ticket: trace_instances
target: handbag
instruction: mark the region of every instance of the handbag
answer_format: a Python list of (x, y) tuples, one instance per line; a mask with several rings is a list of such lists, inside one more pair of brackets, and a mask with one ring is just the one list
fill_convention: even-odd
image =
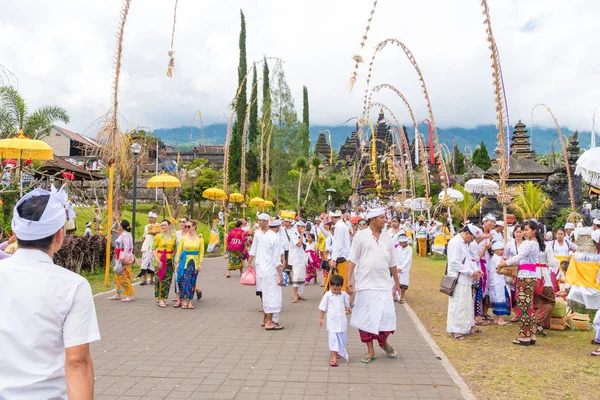
[(124, 271), (122, 264), (117, 262), (113, 268), (113, 272), (118, 275), (122, 275)]
[(289, 275), (287, 271), (285, 270), (282, 271), (283, 285), (281, 286), (288, 286), (289, 284)]
[(247, 271), (243, 272), (240, 278), (240, 283), (243, 285), (251, 286), (255, 286), (256, 284), (256, 275), (254, 269), (250, 266)]
[(133, 263), (134, 261), (134, 255), (131, 253), (123, 257), (122, 264), (129, 265)]
[(513, 265), (515, 266), (508, 266), (499, 268), (495, 271), (499, 274), (501, 274), (509, 277), (516, 278), (518, 273), (518, 265)]
[[(452, 296), (454, 292), (460, 273), (455, 277), (448, 275), (448, 264), (446, 264), (446, 267), (445, 272), (440, 284), (440, 292), (441, 292), (448, 295), (448, 296)], [(462, 261), (463, 265), (465, 260)]]

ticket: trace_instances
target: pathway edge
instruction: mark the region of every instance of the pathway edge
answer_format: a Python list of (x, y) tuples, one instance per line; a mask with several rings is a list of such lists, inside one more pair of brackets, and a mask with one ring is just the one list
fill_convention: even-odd
[(471, 391), (466, 383), (462, 378), (441, 349), (434, 340), (421, 322), (419, 318), (412, 308), (411, 308), (406, 301), (403, 305), (405, 308), (408, 314), (427, 343), (434, 353), (440, 360), (444, 368), (449, 375), (460, 390), (463, 397), (467, 400), (476, 400), (476, 398)]

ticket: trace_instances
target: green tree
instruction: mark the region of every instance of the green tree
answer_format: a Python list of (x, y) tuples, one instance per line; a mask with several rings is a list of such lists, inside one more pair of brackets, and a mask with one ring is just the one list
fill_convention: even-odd
[(241, 176), (242, 144), (242, 137), (247, 105), (247, 82), (245, 78), (247, 71), (246, 48), (246, 26), (244, 13), (240, 9), (241, 27), (239, 38), (239, 54), (238, 77), (238, 85), (239, 95), (234, 101), (234, 106), (236, 110), (236, 121), (233, 127), (231, 142), (229, 148), (229, 181), (233, 183), (240, 181)]
[(256, 67), (254, 65), (253, 70), (253, 75), (251, 96), (250, 100), (251, 104), (249, 119), (249, 148), (246, 165), (248, 180), (253, 181), (257, 180), (259, 175), (258, 160), (259, 143), (258, 142), (259, 129), (258, 120), (258, 98), (257, 75)]
[(0, 89), (0, 138), (7, 138), (15, 136), (21, 129), (28, 138), (39, 139), (49, 134), (54, 122), (59, 121), (69, 124), (70, 120), (66, 110), (58, 106), (43, 106), (30, 113), (24, 100), (16, 88), (9, 86), (2, 86)]
[(488, 151), (484, 142), (482, 141), (480, 145), (476, 148), (474, 152), (473, 151), (472, 163), (485, 171), (491, 167), (491, 163), (490, 158)]
[(299, 157), (296, 161), (295, 167), (299, 172), (298, 182), (297, 199), (297, 209), (298, 215), (300, 212), (300, 204), (301, 190), (301, 186), (303, 171), (307, 169), (307, 162), (306, 158), (302, 157)]
[(512, 202), (508, 205), (521, 220), (526, 220), (534, 218), (539, 219), (545, 215), (545, 214), (552, 205), (552, 200), (543, 191), (541, 185), (535, 185), (533, 182), (529, 181), (524, 184), (519, 185), (515, 188)]
[(466, 171), (465, 162), (465, 158), (458, 148), (458, 147), (455, 143), (454, 152), (454, 166), (455, 174), (457, 175), (461, 175), (465, 173)]
[[(260, 157), (264, 159), (268, 150), (267, 147), (269, 145), (268, 136), (271, 131), (272, 126), (271, 113), (271, 100), (269, 68), (267, 59), (265, 55), (263, 62), (263, 84), (262, 91), (263, 97), (261, 110), (262, 114), (262, 121), (261, 126), (264, 130), (260, 133), (263, 135), (263, 148)], [(266, 174), (268, 169), (270, 169), (270, 165), (265, 165), (264, 173)]]
[(301, 152), (303, 156), (308, 157), (310, 152), (310, 140), (309, 133), (310, 135), (309, 112), (309, 108), (308, 91), (306, 86), (303, 86), (303, 119), (301, 129), (299, 130), (300, 134)]
[(316, 175), (318, 178), (319, 169), (321, 162), (321, 161), (318, 156), (316, 156), (311, 159), (311, 165), (313, 168), (313, 173), (311, 176), (306, 194), (303, 205), (304, 208), (308, 199), (313, 181)]

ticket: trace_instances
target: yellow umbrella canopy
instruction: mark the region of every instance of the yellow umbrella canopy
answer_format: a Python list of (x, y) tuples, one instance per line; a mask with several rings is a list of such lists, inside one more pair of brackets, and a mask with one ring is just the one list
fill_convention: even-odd
[(14, 138), (0, 140), (0, 158), (7, 158), (33, 160), (53, 160), (53, 148), (46, 143), (40, 140), (35, 140), (25, 137), (23, 131), (20, 131), (19, 135)]
[(229, 201), (233, 203), (238, 203), (243, 202), (244, 198), (242, 194), (240, 193), (231, 193), (229, 196)]
[(266, 200), (264, 204), (265, 207), (273, 207), (274, 205), (274, 203), (272, 201)]
[(203, 197), (213, 201), (222, 200), (228, 199), (227, 198), (227, 194), (222, 190), (218, 188), (209, 188), (204, 191), (202, 195)]
[(179, 180), (175, 177), (168, 174), (164, 172), (159, 175), (151, 178), (147, 181), (147, 188), (161, 188), (180, 187), (181, 185)]
[(265, 205), (265, 200), (259, 197), (255, 197), (250, 200), (250, 205), (257, 205), (261, 206)]

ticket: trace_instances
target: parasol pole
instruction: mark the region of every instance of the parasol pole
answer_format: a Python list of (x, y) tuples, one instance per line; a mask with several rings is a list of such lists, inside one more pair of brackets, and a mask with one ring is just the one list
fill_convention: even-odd
[(111, 163), (109, 171), (109, 182), (108, 201), (108, 205), (107, 238), (106, 252), (105, 254), (106, 258), (105, 267), (105, 278), (104, 285), (108, 287), (109, 279), (110, 259), (112, 223), (113, 213), (112, 202), (113, 204), (113, 195), (114, 175), (115, 167), (114, 163)]

